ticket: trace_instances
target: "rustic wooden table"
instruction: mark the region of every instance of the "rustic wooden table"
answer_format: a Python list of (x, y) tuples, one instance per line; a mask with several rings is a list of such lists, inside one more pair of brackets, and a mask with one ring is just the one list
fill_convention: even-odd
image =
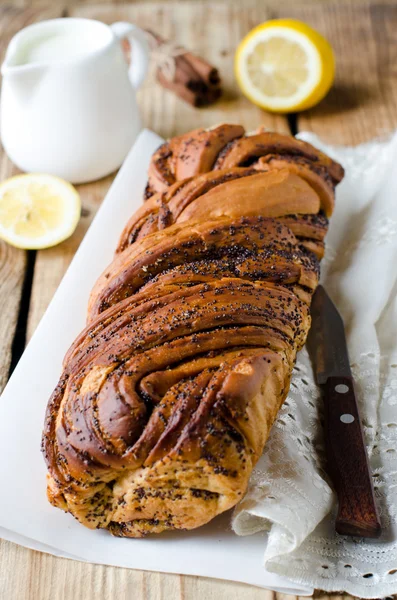
[[(119, 20), (128, 20), (152, 29), (197, 51), (219, 67), (224, 81), (225, 93), (223, 99), (212, 107), (198, 110), (187, 105), (149, 80), (140, 92), (140, 106), (144, 124), (166, 138), (199, 126), (209, 126), (219, 122), (238, 122), (251, 130), (260, 124), (281, 132), (313, 131), (332, 143), (354, 144), (389, 133), (397, 124), (397, 3), (389, 0), (370, 3), (342, 0), (338, 3), (312, 0), (255, 0), (212, 2), (201, 0), (177, 2), (138, 2), (131, 4), (96, 4), (55, 1), (45, 7), (37, 0), (17, 0), (11, 6), (0, 2), (0, 54), (4, 51), (12, 35), (22, 27), (42, 19), (64, 16), (92, 17), (109, 23)], [(194, 577), (146, 572), (79, 563), (32, 551), (0, 540), (0, 600), (54, 600), (105, 599), (168, 600), (255, 599), (259, 600), (282, 599), (282, 595), (240, 584)], [(239, 92), (233, 77), (233, 54), (238, 42), (249, 29), (266, 19), (287, 16), (305, 20), (327, 36), (335, 49), (337, 60), (337, 76), (334, 88), (320, 105), (305, 113), (285, 117), (268, 114), (253, 106)], [(11, 371), (41, 318), (112, 180), (112, 176), (95, 183), (79, 186), (84, 208), (82, 218), (75, 234), (67, 241), (52, 249), (27, 252), (0, 244), (0, 390), (4, 386)], [(4, 179), (18, 172), (2, 152), (0, 158), (0, 177)], [(330, 596), (317, 592), (315, 597), (324, 599)]]

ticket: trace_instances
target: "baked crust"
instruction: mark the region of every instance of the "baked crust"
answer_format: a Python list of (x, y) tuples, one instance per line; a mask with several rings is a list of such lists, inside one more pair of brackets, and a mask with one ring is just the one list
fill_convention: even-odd
[(310, 326), (310, 300), (317, 285), (328, 220), (333, 208), (334, 185), (343, 175), (342, 168), (308, 144), (265, 131), (248, 137), (240, 126), (223, 125), (208, 131), (199, 130), (167, 142), (152, 158), (146, 202), (130, 220), (122, 234), (116, 256), (95, 285), (89, 302), (88, 323), (66, 355), (62, 376), (48, 404), (42, 445), (48, 468), (48, 499), (90, 528), (105, 528), (117, 536), (137, 537), (170, 529), (193, 529), (236, 504), (244, 494), (252, 469), (260, 456), (276, 415), (286, 396), (297, 351), (303, 346)]

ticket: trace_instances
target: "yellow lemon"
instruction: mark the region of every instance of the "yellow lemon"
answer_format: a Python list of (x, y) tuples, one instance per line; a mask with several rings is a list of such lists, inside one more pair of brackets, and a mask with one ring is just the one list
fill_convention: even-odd
[(237, 49), (235, 57), (235, 72), (240, 89), (252, 102), (267, 110), (275, 112), (294, 112), (307, 109), (318, 103), (328, 92), (334, 80), (335, 62), (332, 47), (325, 38), (305, 23), (291, 19), (279, 19), (266, 22), (256, 27), (242, 40)]
[(69, 237), (74, 231), (80, 218), (81, 208), (81, 203), (79, 195), (73, 186), (60, 178), (43, 174), (26, 174), (10, 178), (0, 183), (0, 238), (14, 246), (26, 249), (40, 249), (49, 247), (57, 244)]

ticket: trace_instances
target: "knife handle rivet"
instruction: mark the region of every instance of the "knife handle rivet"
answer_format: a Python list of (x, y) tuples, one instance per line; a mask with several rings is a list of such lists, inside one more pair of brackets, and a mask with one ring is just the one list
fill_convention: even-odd
[(349, 424), (353, 422), (354, 422), (355, 418), (353, 415), (349, 414), (344, 414), (340, 416), (340, 421), (344, 423)]
[(347, 385), (343, 384), (339, 384), (335, 386), (335, 391), (338, 393), (344, 394), (348, 392), (349, 391), (349, 387)]

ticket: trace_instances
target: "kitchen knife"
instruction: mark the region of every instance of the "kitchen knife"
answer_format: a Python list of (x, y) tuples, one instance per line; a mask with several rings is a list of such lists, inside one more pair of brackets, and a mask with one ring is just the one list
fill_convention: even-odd
[(316, 380), (321, 389), (325, 407), (325, 442), (329, 474), (336, 490), (339, 504), (335, 527), (338, 534), (375, 538), (380, 536), (381, 530), (380, 522), (375, 503), (372, 481), (354, 389), (354, 385), (350, 367), (343, 322), (339, 313), (323, 287), (319, 285), (314, 295), (311, 308), (312, 324), (307, 341), (308, 350), (314, 366)]

